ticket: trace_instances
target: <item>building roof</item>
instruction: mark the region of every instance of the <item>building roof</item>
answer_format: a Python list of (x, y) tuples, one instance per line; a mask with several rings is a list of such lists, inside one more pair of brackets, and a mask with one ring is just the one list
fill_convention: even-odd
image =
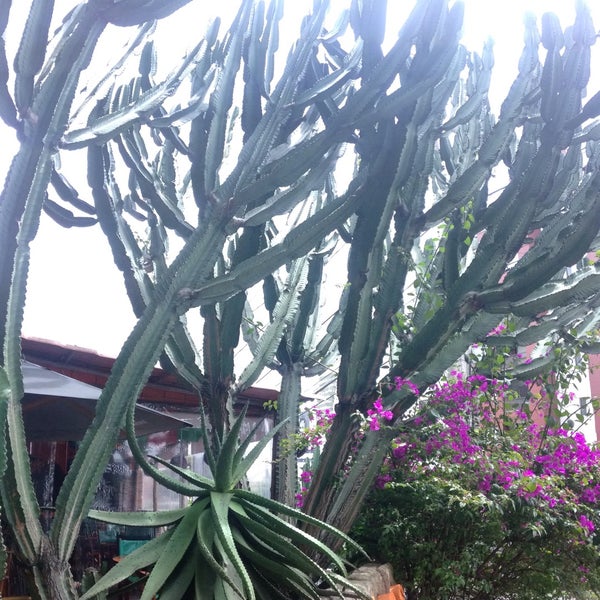
[[(103, 388), (109, 376), (115, 359), (101, 355), (90, 349), (61, 344), (44, 339), (27, 337), (21, 340), (23, 358), (34, 363), (97, 387)], [(154, 368), (138, 399), (139, 403), (166, 405), (183, 409), (192, 409), (198, 406), (198, 395), (189, 384), (175, 374), (169, 373), (160, 368)], [(257, 407), (262, 410), (264, 402), (277, 399), (278, 392), (272, 389), (251, 387), (237, 397), (240, 402), (248, 404), (250, 410)]]

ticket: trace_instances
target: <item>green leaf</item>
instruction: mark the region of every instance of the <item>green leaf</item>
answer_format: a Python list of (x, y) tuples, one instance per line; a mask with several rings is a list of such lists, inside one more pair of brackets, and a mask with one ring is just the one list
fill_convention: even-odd
[(255, 505), (243, 499), (240, 503), (248, 513), (249, 516), (259, 521), (279, 535), (289, 538), (292, 543), (296, 546), (310, 548), (320, 553), (325, 556), (344, 574), (346, 574), (346, 569), (341, 559), (323, 543), (318, 539), (287, 522), (271, 512)]
[(312, 598), (318, 600), (319, 596), (313, 583), (306, 573), (295, 569), (288, 566), (285, 561), (275, 561), (266, 557), (260, 548), (256, 549), (249, 544), (240, 531), (236, 528), (232, 528), (232, 533), (238, 549), (241, 555), (247, 559), (255, 568), (260, 575), (266, 579), (279, 582), (282, 587), (290, 587), (296, 591), (301, 593), (303, 598)]
[[(309, 575), (329, 581), (329, 573), (299, 548), (303, 547), (291, 539), (276, 532), (274, 528), (262, 523), (260, 519), (254, 518), (245, 511), (241, 512), (237, 509), (233, 508), (238, 514), (239, 521), (246, 531), (246, 536), (251, 536), (255, 541), (255, 550), (275, 562), (284, 562), (290, 566)], [(242, 504), (240, 508), (245, 508)]]
[(87, 517), (100, 521), (114, 524), (141, 527), (159, 527), (171, 524), (179, 520), (186, 514), (187, 508), (182, 509), (154, 512), (122, 512), (108, 511), (90, 510)]
[(192, 470), (179, 467), (160, 457), (156, 456), (152, 456), (153, 459), (168, 468), (182, 477), (182, 478), (204, 490), (210, 490), (214, 488), (215, 483), (210, 479), (192, 471)]
[(285, 419), (260, 439), (254, 448), (243, 458), (243, 453), (252, 439), (254, 430), (247, 436), (237, 452), (234, 461), (234, 469), (232, 479), (235, 482), (240, 481), (244, 474), (248, 471), (250, 467), (257, 459), (268, 444), (280, 430), (284, 426), (288, 423), (288, 419)]
[[(222, 580), (226, 581), (235, 592), (238, 597), (244, 600), (244, 594), (237, 586), (225, 569), (216, 559), (214, 550), (215, 542), (214, 538), (215, 534), (215, 529), (212, 511), (207, 510), (199, 515), (196, 531), (196, 536), (199, 550), (205, 562), (207, 568), (210, 568), (213, 572), (213, 579), (210, 584), (203, 581), (196, 583), (197, 589), (199, 586), (208, 597), (212, 594), (218, 581)], [(200, 568), (202, 572), (207, 571), (201, 563)]]
[(155, 563), (163, 553), (174, 531), (170, 530), (157, 537), (149, 541), (132, 553), (126, 556), (112, 568), (82, 596), (80, 600), (87, 600), (93, 598), (98, 594), (110, 588), (133, 575), (138, 571), (147, 567)]
[(237, 576), (241, 579), (243, 587), (247, 600), (255, 600), (255, 595), (253, 586), (248, 573), (236, 548), (235, 544), (229, 523), (229, 510), (232, 497), (232, 493), (211, 492), (211, 506), (214, 528), (217, 536), (227, 557), (231, 562)]
[(198, 556), (198, 552), (189, 551), (183, 558), (175, 570), (167, 580), (160, 590), (159, 596), (161, 600), (180, 600), (185, 597), (188, 590), (194, 578), (197, 566)]
[(298, 510), (271, 499), (263, 497), (248, 491), (240, 489), (236, 489), (233, 493), (237, 499), (242, 501), (241, 504), (252, 509), (256, 510), (258, 505), (271, 511), (289, 516), (315, 526), (328, 532), (341, 539), (346, 543), (365, 556), (367, 556), (362, 549), (357, 543), (344, 533), (325, 522), (315, 518)]
[(229, 432), (225, 436), (216, 461), (216, 469), (214, 473), (215, 481), (213, 488), (220, 492), (228, 492), (239, 482), (233, 478), (233, 470), (239, 436), (246, 413), (245, 407), (234, 421)]
[(209, 497), (194, 502), (186, 511), (185, 515), (173, 530), (167, 545), (154, 566), (145, 585), (141, 600), (151, 600), (161, 589), (167, 580), (174, 572), (188, 551), (190, 545), (196, 534), (196, 527), (199, 516), (209, 505)]

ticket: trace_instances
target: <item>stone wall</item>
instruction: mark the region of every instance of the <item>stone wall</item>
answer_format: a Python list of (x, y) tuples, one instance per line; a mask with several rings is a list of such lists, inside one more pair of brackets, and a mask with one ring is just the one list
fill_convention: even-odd
[[(368, 596), (374, 600), (405, 600), (404, 588), (399, 584), (395, 583), (393, 576), (392, 568), (390, 564), (367, 564), (358, 568), (350, 574), (349, 579), (355, 586), (365, 592)], [(349, 599), (357, 598), (356, 594), (350, 591), (345, 593), (345, 597)]]

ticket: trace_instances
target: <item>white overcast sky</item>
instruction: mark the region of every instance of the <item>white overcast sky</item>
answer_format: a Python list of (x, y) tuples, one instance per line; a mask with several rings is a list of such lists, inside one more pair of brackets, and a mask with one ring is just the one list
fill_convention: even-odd
[[(82, 229), (62, 229), (49, 219), (44, 217), (38, 238), (32, 246), (32, 262), (23, 335), (92, 349), (109, 356), (116, 355), (134, 323), (133, 315), (123, 288), (121, 275), (114, 266), (104, 237), (98, 227)], [(467, 7), (464, 40), (469, 49), (480, 50), (484, 40), (491, 35), (495, 40), (496, 65), (493, 78), (495, 87), (505, 90), (515, 74), (518, 56), (522, 47), (522, 14), (527, 9), (538, 15), (550, 10), (559, 14), (563, 26), (572, 23), (574, 0), (466, 0)], [(3, 136), (0, 170), (12, 154), (10, 139)], [(193, 7), (186, 8), (189, 17), (200, 6), (233, 6), (232, 0), (219, 3), (193, 2)], [(600, 56), (596, 56), (593, 68), (597, 74), (590, 88), (590, 94), (600, 89)], [(595, 18), (596, 29), (600, 29), (600, 0), (588, 0)], [(72, 0), (56, 0), (57, 9), (72, 4)], [(87, 196), (86, 190), (79, 190), (83, 198)], [(195, 18), (191, 20), (197, 28), (199, 22)], [(388, 0), (393, 5), (400, 0)], [(412, 1), (401, 4), (412, 6)], [(292, 6), (297, 0), (288, 0)]]

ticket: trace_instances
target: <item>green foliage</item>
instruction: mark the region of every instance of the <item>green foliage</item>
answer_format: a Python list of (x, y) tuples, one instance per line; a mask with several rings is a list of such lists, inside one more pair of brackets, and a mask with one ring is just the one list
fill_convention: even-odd
[(390, 561), (394, 568), (394, 576), (423, 600), (487, 599), (492, 600), (501, 598), (532, 600), (566, 594), (574, 598), (585, 598), (600, 580), (597, 566), (598, 550), (588, 544), (572, 545), (567, 541), (573, 536), (574, 522), (565, 514), (559, 517), (553, 512), (537, 508), (499, 489), (487, 496), (462, 484), (460, 474), (447, 473), (439, 477), (421, 478), (417, 481), (392, 483), (370, 495), (352, 533), (371, 555), (382, 561)]
[[(347, 571), (340, 558), (315, 538), (298, 528), (292, 521), (305, 523), (336, 535), (355, 550), (361, 550), (351, 539), (326, 524), (285, 505), (244, 490), (241, 481), (248, 469), (275, 435), (278, 428), (274, 429), (247, 453), (254, 431), (238, 444), (238, 438), (246, 411), (240, 414), (223, 440), (214, 459), (213, 479), (207, 479), (187, 469), (179, 468), (157, 458), (193, 487), (188, 493), (193, 498), (189, 506), (180, 510), (151, 513), (106, 513), (91, 510), (89, 517), (116, 524), (160, 527), (168, 526), (166, 531), (124, 558), (103, 577), (87, 590), (82, 599), (92, 598), (132, 576), (141, 569), (153, 567), (142, 594), (142, 600), (155, 597), (179, 599), (186, 597), (226, 599), (318, 598), (317, 583), (325, 585), (342, 597), (341, 588), (355, 589), (343, 578)], [(309, 556), (314, 551), (326, 557), (334, 570), (324, 569)], [(204, 440), (208, 447), (208, 437), (205, 432)]]
[(563, 595), (584, 600), (595, 595), (600, 578), (600, 545), (594, 525), (600, 522), (600, 453), (596, 445), (587, 444), (578, 429), (584, 420), (574, 418), (580, 407), (572, 408), (570, 392), (587, 370), (587, 361), (582, 349), (590, 342), (552, 347), (550, 370), (518, 386), (509, 376), (516, 363), (528, 360), (517, 356), (513, 348), (499, 344), (502, 337), (506, 340), (514, 330), (510, 321), (490, 332), (489, 345), (478, 346), (468, 355), (473, 371), (487, 374), (465, 377), (456, 372), (427, 391), (405, 427), (399, 430), (376, 487), (371, 491), (351, 533), (373, 557), (392, 563), (396, 575), (418, 598), (450, 600), (540, 599)]

